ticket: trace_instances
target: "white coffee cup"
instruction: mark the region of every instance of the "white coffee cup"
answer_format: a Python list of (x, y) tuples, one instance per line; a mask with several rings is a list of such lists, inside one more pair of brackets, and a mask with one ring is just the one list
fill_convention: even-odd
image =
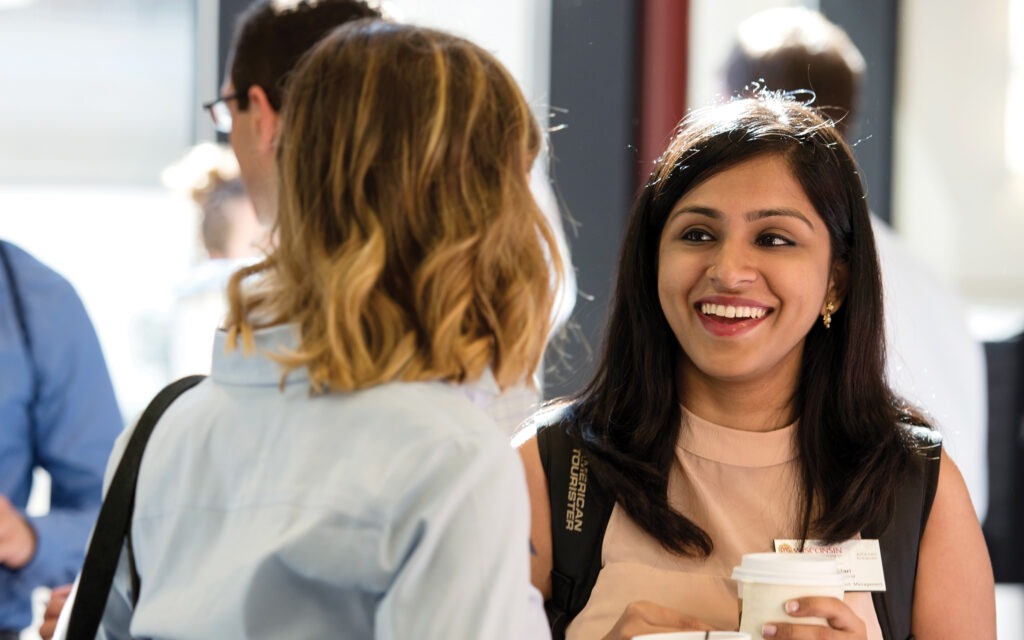
[(751, 636), (745, 633), (726, 631), (689, 631), (685, 632), (664, 632), (634, 636), (630, 640), (751, 640)]
[(757, 553), (743, 555), (740, 565), (733, 570), (732, 578), (737, 580), (740, 603), (740, 631), (760, 639), (763, 625), (770, 622), (788, 622), (824, 626), (828, 626), (825, 618), (809, 617), (791, 617), (784, 611), (784, 603), (791, 599), (810, 596), (824, 596), (842, 599), (844, 594), (844, 582), (835, 560), (824, 556), (794, 553)]

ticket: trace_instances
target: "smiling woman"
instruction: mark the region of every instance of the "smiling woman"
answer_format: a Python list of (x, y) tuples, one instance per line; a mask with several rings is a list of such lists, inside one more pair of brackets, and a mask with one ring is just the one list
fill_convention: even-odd
[[(658, 294), (665, 317), (686, 357), (679, 366), (680, 384), (688, 388), (708, 382), (750, 382), (756, 392), (742, 394), (749, 400), (768, 407), (790, 397), (798, 375), (806, 335), (826, 304), (839, 302), (835, 278), (831, 277), (829, 236), (826, 227), (792, 173), (784, 157), (773, 154), (752, 158), (709, 178), (680, 199), (670, 215), (661, 236), (659, 249)], [(772, 421), (760, 426), (771, 428)], [(846, 272), (840, 264), (836, 271)]]
[[(796, 539), (829, 543), (878, 538), (887, 592), (848, 591), (843, 598), (797, 598), (761, 629), (765, 638), (821, 637), (809, 617), (827, 620), (832, 638), (995, 637), (992, 577), (984, 542), (961, 476), (920, 414), (891, 391), (884, 378), (884, 325), (878, 260), (858, 168), (832, 122), (788, 96), (766, 93), (693, 113), (686, 119), (634, 204), (622, 250), (603, 357), (593, 382), (549, 419), (520, 447), (531, 489), (534, 582), (546, 597), (556, 638), (629, 638), (641, 633), (691, 629), (737, 629), (740, 606), (732, 571), (744, 554), (773, 551), (775, 543)], [(572, 504), (581, 537), (596, 540), (589, 549), (563, 532), (562, 452), (573, 457), (564, 466), (586, 483), (586, 500)]]

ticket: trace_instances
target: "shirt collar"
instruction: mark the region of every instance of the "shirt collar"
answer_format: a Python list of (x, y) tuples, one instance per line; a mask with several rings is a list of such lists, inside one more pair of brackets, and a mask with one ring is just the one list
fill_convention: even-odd
[[(247, 353), (242, 347), (228, 344), (228, 331), (222, 329), (218, 330), (215, 337), (211, 377), (217, 382), (230, 385), (277, 386), (281, 384), (282, 366), (271, 356), (297, 349), (300, 341), (298, 326), (293, 324), (284, 324), (253, 331), (253, 349)], [(500, 393), (500, 389), (489, 367), (478, 379), (461, 384), (450, 385), (464, 393), (476, 406), (487, 407)], [(309, 383), (308, 373), (304, 366), (290, 371), (286, 384)]]
[[(229, 344), (227, 331), (223, 329), (218, 330), (215, 337), (211, 376), (216, 382), (233, 385), (277, 386), (281, 383), (282, 367), (272, 356), (296, 349), (299, 344), (298, 325), (287, 324), (260, 329), (253, 332), (253, 345), (251, 350), (244, 349), (241, 345)], [(287, 379), (288, 384), (308, 382), (308, 374), (305, 368), (299, 368), (290, 372)]]

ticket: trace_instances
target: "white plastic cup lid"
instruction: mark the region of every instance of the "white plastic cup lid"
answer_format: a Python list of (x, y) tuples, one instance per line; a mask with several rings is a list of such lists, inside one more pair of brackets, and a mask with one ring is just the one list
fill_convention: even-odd
[(739, 581), (771, 584), (832, 587), (845, 585), (836, 561), (826, 556), (794, 553), (755, 553), (743, 555), (740, 566), (734, 568), (732, 578)]

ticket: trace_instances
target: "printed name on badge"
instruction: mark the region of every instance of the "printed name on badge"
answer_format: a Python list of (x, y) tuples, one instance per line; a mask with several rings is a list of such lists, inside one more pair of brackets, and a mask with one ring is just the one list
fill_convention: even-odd
[[(826, 555), (836, 560), (840, 571), (844, 577), (846, 591), (885, 591), (885, 582), (878, 539), (852, 539), (841, 543), (827, 545), (821, 540), (804, 540), (803, 552)], [(775, 551), (779, 553), (800, 553), (801, 539), (778, 539), (774, 541)]]

